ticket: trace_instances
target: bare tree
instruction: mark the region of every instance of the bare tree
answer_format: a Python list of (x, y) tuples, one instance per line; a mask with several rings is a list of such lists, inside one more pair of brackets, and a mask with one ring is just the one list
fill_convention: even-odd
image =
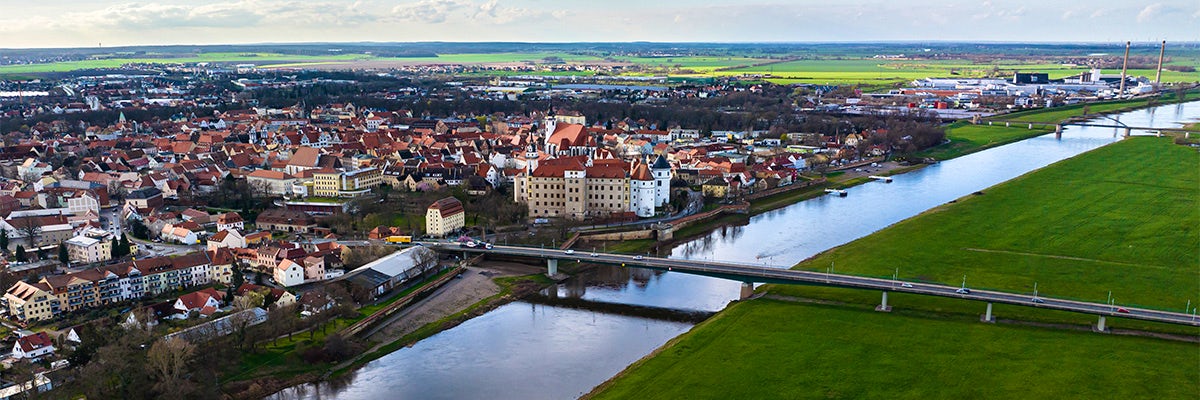
[(254, 291), (247, 291), (244, 295), (235, 297), (233, 303), (235, 309), (240, 311), (262, 306), (264, 302), (264, 296), (261, 294)]
[(21, 234), (26, 238), (27, 242), (31, 248), (36, 247), (36, 243), (42, 232), (42, 227), (36, 217), (24, 217), (16, 220), (14, 226), (18, 231)]
[(185, 398), (194, 388), (194, 384), (187, 379), (188, 365), (195, 351), (195, 347), (183, 339), (177, 338), (169, 338), (154, 342), (146, 357), (146, 367), (155, 380), (154, 390), (164, 398)]

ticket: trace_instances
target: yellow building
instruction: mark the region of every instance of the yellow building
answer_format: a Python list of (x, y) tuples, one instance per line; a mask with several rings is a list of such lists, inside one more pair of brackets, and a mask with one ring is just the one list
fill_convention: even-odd
[(98, 229), (88, 229), (84, 234), (77, 236), (65, 241), (64, 244), (67, 247), (70, 261), (74, 263), (93, 263), (106, 261), (110, 259), (112, 250), (111, 245), (113, 236), (106, 231)]
[(317, 170), (313, 172), (312, 195), (319, 197), (356, 197), (366, 194), (373, 188), (382, 183), (382, 171), (374, 166), (345, 172), (328, 169)]
[(436, 237), (442, 237), (464, 227), (465, 223), (465, 213), (462, 203), (454, 197), (448, 197), (439, 200), (434, 203), (427, 209), (426, 226), (426, 231), (428, 235)]
[(49, 287), (43, 283), (29, 283), (19, 281), (6, 291), (4, 298), (8, 304), (9, 314), (22, 321), (31, 321), (48, 320), (60, 312), (60, 302), (57, 296), (52, 294)]

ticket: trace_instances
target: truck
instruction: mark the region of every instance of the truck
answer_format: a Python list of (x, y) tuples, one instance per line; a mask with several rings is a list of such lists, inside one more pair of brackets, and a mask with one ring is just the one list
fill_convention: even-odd
[(412, 243), (412, 236), (389, 236), (384, 240), (388, 243), (392, 243), (396, 244), (403, 243)]

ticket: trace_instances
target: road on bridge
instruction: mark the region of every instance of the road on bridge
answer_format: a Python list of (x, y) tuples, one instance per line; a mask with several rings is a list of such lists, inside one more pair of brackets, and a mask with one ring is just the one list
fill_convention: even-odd
[(633, 255), (576, 251), (568, 253), (564, 250), (495, 245), (492, 249), (461, 247), (456, 243), (434, 242), (422, 242), (418, 244), (442, 251), (458, 251), (478, 253), (488, 253), (558, 260), (572, 260), (665, 270), (737, 280), (745, 282), (809, 284), (936, 296), (1075, 312), (1102, 316), (1112, 316), (1181, 325), (1200, 326), (1196, 316), (1190, 314), (1043, 297), (1037, 297), (1041, 301), (1036, 303), (1030, 295), (994, 291), (972, 290), (967, 293), (960, 293), (960, 287), (936, 284), (909, 282), (858, 276), (776, 268), (753, 265), (711, 261), (673, 259)]

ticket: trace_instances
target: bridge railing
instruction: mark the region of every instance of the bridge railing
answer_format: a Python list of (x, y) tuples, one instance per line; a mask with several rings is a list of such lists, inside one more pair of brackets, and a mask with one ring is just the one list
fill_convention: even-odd
[[(671, 259), (675, 261), (692, 261), (710, 264), (771, 270), (792, 270), (786, 266), (714, 260)], [(1065, 296), (1054, 292), (1038, 291), (1039, 296), (1053, 299), (1096, 304), (1105, 304), (1106, 299), (1093, 299), (1071, 296)], [(1034, 293), (1030, 291), (1014, 291), (1014, 288), (1003, 288), (975, 285), (967, 285), (968, 289), (1010, 294), (1012, 295), (1033, 297)], [(1155, 306), (1148, 306), (1131, 302), (1118, 302), (1113, 307), (1129, 307), (1155, 311), (1182, 313), (1186, 314), (1191, 310), (1182, 310), (1169, 307)], [(952, 287), (957, 286), (955, 282), (946, 282), (915, 278), (901, 278), (896, 279), (897, 284), (904, 282), (945, 286)], [(850, 273), (834, 270), (833, 275), (850, 277), (869, 278), (892, 281), (892, 275), (881, 275), (854, 273)], [(649, 256), (643, 253), (626, 253), (605, 251), (597, 253), (625, 256), (635, 256), (640, 255), (646, 257), (642, 262), (652, 262), (656, 259), (664, 259), (668, 257)], [(555, 251), (565, 251), (552, 247), (524, 245), (504, 245), (508, 247)], [(829, 272), (821, 269), (803, 269), (803, 271), (823, 274)], [(576, 255), (589, 254), (590, 251), (578, 250)], [(444, 243), (448, 246), (457, 246), (457, 243)], [(486, 251), (478, 248), (470, 250)]]

